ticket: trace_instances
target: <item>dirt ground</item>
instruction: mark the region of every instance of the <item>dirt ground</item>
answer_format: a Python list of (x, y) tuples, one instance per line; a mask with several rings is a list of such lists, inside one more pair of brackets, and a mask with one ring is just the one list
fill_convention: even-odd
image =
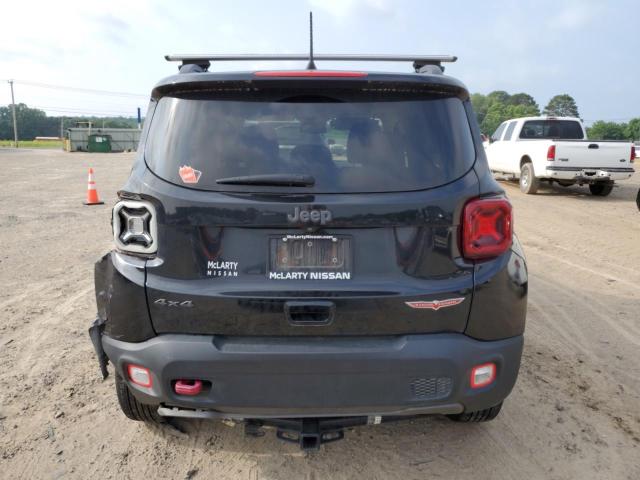
[[(297, 446), (277, 441), (272, 431), (260, 439), (244, 438), (242, 427), (204, 421), (183, 423), (186, 433), (155, 429), (125, 419), (117, 406), (112, 375), (103, 382), (86, 330), (96, 314), (93, 292), (93, 263), (111, 247), (109, 217), (117, 189), (124, 183), (131, 165), (133, 154), (70, 154), (53, 151), (19, 151), (0, 149), (0, 219), (0, 478), (54, 479), (59, 478), (297, 479), (352, 478), (541, 479), (639, 479), (640, 471), (640, 216), (634, 200), (640, 184), (640, 173), (614, 190), (608, 198), (592, 198), (585, 187), (545, 188), (536, 196), (523, 196), (515, 184), (502, 182), (515, 208), (515, 228), (526, 250), (530, 271), (530, 298), (525, 350), (519, 381), (498, 418), (490, 423), (473, 425), (455, 424), (440, 416), (347, 431), (346, 440), (326, 446), (314, 454), (301, 453)], [(83, 207), (88, 166), (94, 166), (99, 193), (107, 205)]]

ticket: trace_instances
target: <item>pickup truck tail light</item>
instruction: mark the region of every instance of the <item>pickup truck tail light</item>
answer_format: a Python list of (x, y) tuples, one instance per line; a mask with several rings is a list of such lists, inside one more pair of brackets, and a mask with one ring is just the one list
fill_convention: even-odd
[(493, 258), (500, 255), (509, 249), (512, 244), (512, 207), (508, 200), (501, 198), (481, 198), (472, 200), (466, 204), (463, 211), (462, 226), (462, 237), (461, 248), (463, 257), (472, 260), (479, 260)]
[(631, 147), (630, 159), (630, 163), (634, 163), (634, 162), (636, 158), (636, 149), (635, 145), (632, 144)]
[(556, 151), (556, 146), (554, 145), (552, 145), (548, 147), (547, 156), (547, 161), (555, 161)]

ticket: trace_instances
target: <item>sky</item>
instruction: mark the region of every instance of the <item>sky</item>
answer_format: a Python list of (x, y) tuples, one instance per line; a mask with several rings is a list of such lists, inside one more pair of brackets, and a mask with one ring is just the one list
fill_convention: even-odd
[[(460, 57), (455, 64), (447, 65), (446, 73), (463, 81), (471, 92), (489, 93), (494, 90), (531, 93), (542, 109), (553, 95), (567, 93), (575, 98), (582, 118), (588, 123), (598, 119), (623, 122), (640, 115), (640, 32), (638, 28), (639, 0), (597, 1), (586, 0), (496, 1), (366, 0), (226, 1), (109, 0), (105, 2), (23, 0), (4, 3), (0, 35), (0, 106), (11, 103), (8, 79), (14, 79), (16, 101), (40, 108), (52, 115), (134, 115), (138, 106), (145, 110), (149, 94), (155, 82), (177, 71), (177, 64), (164, 61), (165, 53), (308, 53), (308, 11), (314, 11), (315, 53), (368, 54), (452, 54)], [(213, 64), (210, 70), (248, 70), (270, 68), (304, 68), (305, 62), (255, 63)], [(411, 64), (353, 64), (318, 62), (318, 68), (357, 68), (382, 71), (411, 71)], [(83, 91), (79, 89), (126, 93), (119, 95)], [(77, 88), (73, 90), (48, 87), (52, 85)]]

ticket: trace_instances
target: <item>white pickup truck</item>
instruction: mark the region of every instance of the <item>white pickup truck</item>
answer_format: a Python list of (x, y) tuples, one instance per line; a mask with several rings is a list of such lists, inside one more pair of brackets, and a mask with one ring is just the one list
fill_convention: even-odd
[(588, 140), (584, 126), (579, 119), (567, 117), (529, 117), (509, 120), (502, 123), (490, 138), (490, 142), (486, 147), (486, 153), (491, 171), (505, 174), (510, 174), (519, 179), (521, 191), (528, 194), (535, 194), (542, 179), (564, 186), (588, 184), (591, 194), (598, 196), (607, 196), (612, 190), (614, 182), (630, 178), (634, 172), (635, 149), (632, 142)]

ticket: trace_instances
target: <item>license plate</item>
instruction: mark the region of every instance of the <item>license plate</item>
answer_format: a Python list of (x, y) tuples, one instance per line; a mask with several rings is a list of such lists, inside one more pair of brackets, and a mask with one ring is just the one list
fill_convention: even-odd
[(351, 238), (342, 236), (320, 235), (288, 235), (270, 239), (270, 272), (320, 271), (351, 272)]

